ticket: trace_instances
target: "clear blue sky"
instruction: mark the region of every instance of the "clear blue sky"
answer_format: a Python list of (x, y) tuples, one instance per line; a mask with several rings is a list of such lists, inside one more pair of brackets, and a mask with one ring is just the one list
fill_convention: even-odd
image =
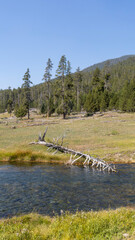
[(82, 69), (91, 65), (108, 59), (130, 54), (135, 54), (135, 0), (19, 0), (0, 0), (0, 89), (4, 89), (9, 87), (16, 88), (22, 85), (22, 78), (28, 67), (30, 68), (31, 80), (35, 86), (35, 84), (41, 83), (48, 58), (51, 58), (54, 65), (53, 72), (54, 77), (61, 56), (65, 54), (67, 58), (71, 63), (72, 68), (72, 72), (74, 72), (78, 66)]

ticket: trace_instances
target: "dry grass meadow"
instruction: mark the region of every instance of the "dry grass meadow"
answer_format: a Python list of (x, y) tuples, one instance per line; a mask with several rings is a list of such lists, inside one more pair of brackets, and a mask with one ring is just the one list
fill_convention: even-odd
[(127, 113), (107, 112), (102, 114), (98, 113), (90, 117), (84, 117), (83, 114), (69, 116), (65, 121), (60, 117), (52, 117), (48, 119), (42, 115), (38, 115), (33, 113), (32, 112), (30, 120), (25, 119), (16, 119), (13, 115), (9, 117), (8, 113), (0, 114), (0, 160), (10, 160), (53, 161), (61, 162), (65, 161), (70, 157), (59, 154), (54, 156), (51, 152), (47, 152), (47, 149), (45, 147), (37, 145), (29, 145), (30, 142), (38, 140), (39, 133), (43, 133), (48, 125), (48, 130), (46, 138), (49, 142), (56, 138), (65, 134), (64, 145), (69, 147), (73, 149), (88, 153), (94, 156), (97, 156), (107, 161), (118, 163), (118, 162), (125, 163), (131, 163), (135, 162), (135, 113), (131, 114)]

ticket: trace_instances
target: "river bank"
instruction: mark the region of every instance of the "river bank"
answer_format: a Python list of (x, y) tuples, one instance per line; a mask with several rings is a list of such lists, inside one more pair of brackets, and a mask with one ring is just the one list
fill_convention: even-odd
[(4, 239), (6, 240), (10, 239), (15, 240), (22, 239), (29, 240), (46, 239), (52, 240), (56, 239), (63, 240), (80, 240), (84, 239), (99, 240), (99, 239), (104, 240), (108, 239), (119, 240), (126, 239), (131, 240), (135, 239), (135, 209), (131, 208), (119, 208), (115, 210), (106, 210), (95, 212), (94, 211), (88, 212), (76, 212), (75, 214), (65, 213), (67, 214), (60, 213), (63, 215), (59, 216), (51, 217), (39, 215), (34, 213), (22, 216), (14, 217), (10, 219), (4, 219), (0, 220), (0, 239)]
[[(58, 154), (60, 153), (54, 155), (51, 153), (49, 154), (45, 149), (45, 152), (37, 152), (29, 150), (27, 150), (23, 149), (25, 150), (6, 151), (0, 151), (0, 161), (3, 162), (24, 162), (50, 163), (65, 164), (69, 161), (70, 157), (70, 155), (64, 155)], [(122, 164), (122, 163), (126, 164), (130, 164), (135, 163), (135, 158), (134, 160), (135, 155), (135, 152), (133, 151), (126, 151), (128, 152), (123, 152), (112, 154), (108, 154), (102, 158), (104, 160), (109, 163), (114, 164)], [(75, 165), (83, 165), (83, 161), (79, 160), (81, 161), (75, 163)], [(98, 156), (94, 154), (91, 156), (96, 156), (96, 157)]]

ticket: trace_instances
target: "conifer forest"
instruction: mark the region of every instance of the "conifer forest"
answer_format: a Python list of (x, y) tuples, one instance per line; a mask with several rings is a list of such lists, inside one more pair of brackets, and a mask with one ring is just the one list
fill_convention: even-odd
[(55, 78), (52, 78), (53, 61), (49, 58), (45, 65), (45, 69), (43, 75), (43, 79), (41, 79), (39, 84), (34, 86), (30, 74), (30, 68), (27, 69), (22, 79), (18, 80), (20, 83), (20, 87), (16, 89), (9, 88), (4, 90), (0, 90), (0, 113), (7, 111), (9, 113), (13, 112), (17, 117), (30, 116), (29, 112), (30, 108), (35, 108), (39, 110), (39, 113), (45, 114), (49, 117), (54, 113), (59, 115), (61, 113), (64, 118), (71, 113), (75, 112), (86, 111), (87, 116), (99, 111), (102, 112), (108, 110), (119, 110), (125, 112), (135, 112), (135, 56), (122, 57), (115, 61), (108, 60), (100, 64), (96, 64), (89, 68), (82, 70), (78, 67), (74, 73), (72, 73), (72, 67), (70, 61), (67, 60), (65, 55), (63, 55), (60, 60), (56, 72)]

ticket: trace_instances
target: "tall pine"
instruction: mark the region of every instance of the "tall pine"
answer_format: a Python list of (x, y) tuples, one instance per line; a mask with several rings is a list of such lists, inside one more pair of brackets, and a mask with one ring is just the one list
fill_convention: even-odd
[(59, 113), (62, 113), (63, 115), (63, 119), (65, 119), (66, 115), (65, 98), (64, 100), (65, 92), (65, 79), (67, 71), (67, 61), (65, 55), (63, 55), (60, 60), (59, 63), (56, 73), (56, 77), (60, 80), (61, 84), (60, 90), (61, 94), (61, 103), (59, 107)]
[(53, 64), (50, 58), (48, 58), (47, 65), (45, 69), (45, 73), (43, 77), (43, 81), (44, 80), (46, 84), (46, 89), (47, 87), (46, 91), (47, 105), (47, 116), (49, 117), (51, 115), (52, 109), (51, 110), (52, 106), (51, 91), (51, 75), (52, 77), (51, 72), (53, 65)]
[(28, 119), (30, 118), (30, 110), (29, 112), (30, 108), (30, 104), (32, 100), (31, 97), (30, 87), (32, 83), (30, 80), (29, 67), (24, 75), (23, 79), (24, 83), (22, 85), (23, 90), (24, 94), (23, 104), (26, 108), (27, 109)]
[(76, 69), (75, 78), (75, 88), (76, 102), (76, 110), (79, 112), (81, 110), (80, 97), (81, 90), (82, 80), (82, 74), (79, 67)]

